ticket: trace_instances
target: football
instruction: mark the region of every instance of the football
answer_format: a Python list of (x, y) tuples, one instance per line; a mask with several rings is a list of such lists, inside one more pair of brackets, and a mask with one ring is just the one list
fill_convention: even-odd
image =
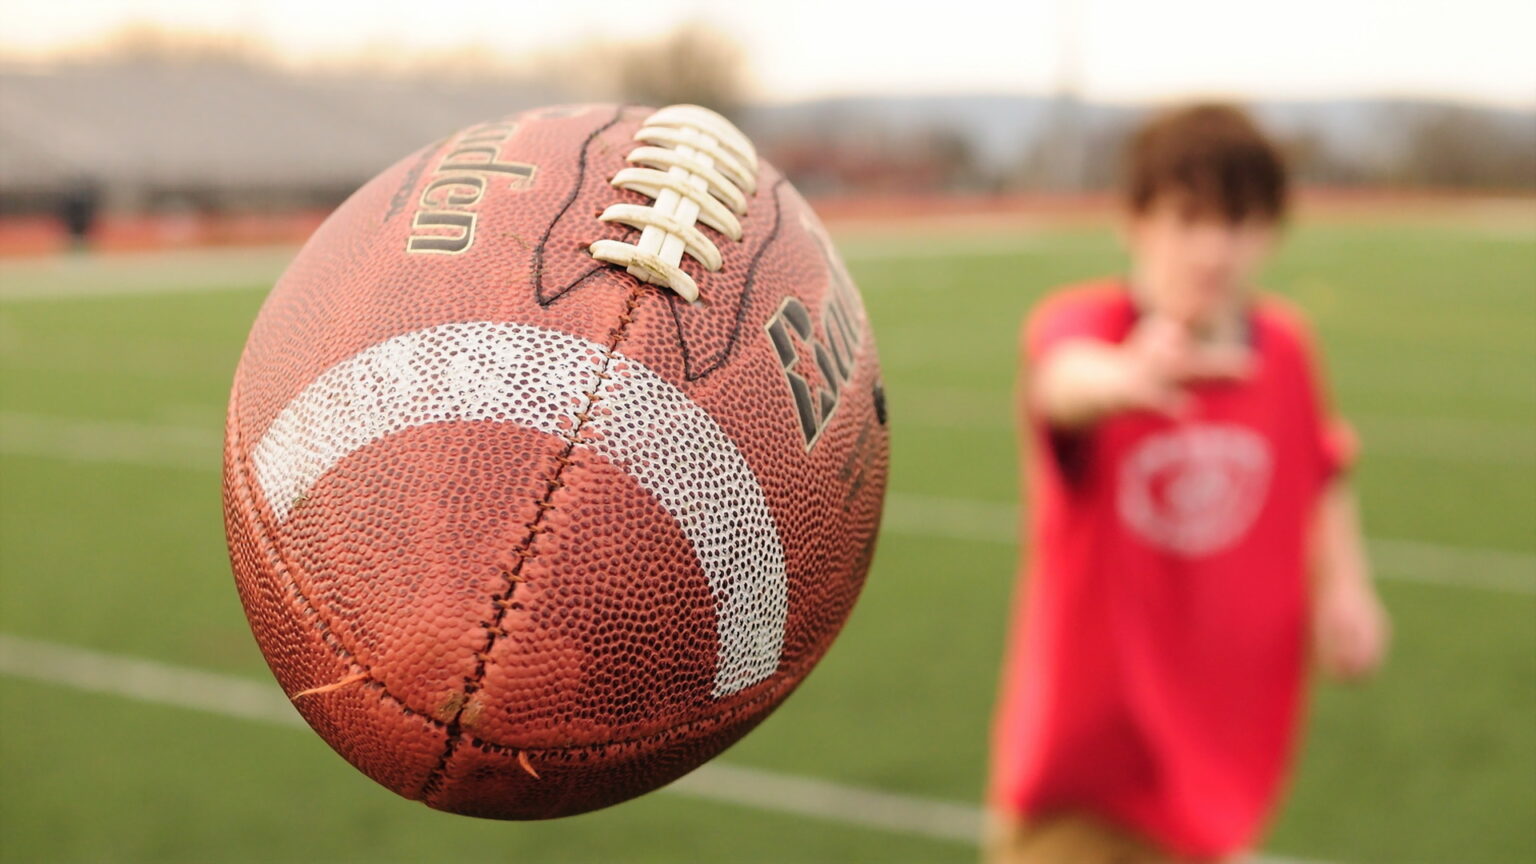
[(265, 300), (239, 362), (228, 405), (223, 482), (225, 524), (236, 584), (254, 635), (277, 680), (305, 720), (344, 758), (386, 788), (440, 810), (503, 819), (553, 818), (612, 805), (672, 782), (740, 739), (788, 696), (830, 647), (860, 592), (875, 546), (887, 474), (887, 417), (875, 346), (861, 298), (811, 207), (724, 117), (697, 106), (586, 105), (537, 109), (464, 129), (401, 160), (356, 191), (311, 237)]

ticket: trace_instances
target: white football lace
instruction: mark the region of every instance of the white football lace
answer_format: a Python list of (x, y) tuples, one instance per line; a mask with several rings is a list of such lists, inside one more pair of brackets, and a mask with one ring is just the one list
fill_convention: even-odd
[(734, 241), (742, 240), (741, 216), (746, 214), (747, 198), (756, 192), (757, 155), (749, 140), (723, 116), (696, 105), (674, 105), (660, 109), (648, 117), (633, 137), (645, 145), (632, 150), (625, 159), (633, 165), (619, 170), (610, 184), (654, 199), (650, 205), (615, 203), (598, 216), (601, 221), (624, 224), (642, 231), (636, 243), (605, 239), (592, 243), (588, 250), (597, 260), (626, 267), (628, 272), (645, 281), (667, 287), (689, 302), (697, 302), (700, 293), (696, 282), (679, 265), (685, 251), (711, 273), (722, 267), (721, 251), (694, 223), (702, 223)]

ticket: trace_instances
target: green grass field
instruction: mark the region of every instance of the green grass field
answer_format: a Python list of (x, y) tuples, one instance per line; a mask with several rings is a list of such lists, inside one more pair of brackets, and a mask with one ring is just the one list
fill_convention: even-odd
[[(1389, 670), (1367, 688), (1317, 690), (1305, 752), (1286, 803), (1264, 845), (1275, 854), (1338, 862), (1528, 862), (1536, 860), (1536, 218), (1494, 229), (1427, 221), (1335, 222), (1297, 229), (1266, 281), (1310, 312), (1324, 344), (1336, 397), (1365, 440), (1358, 481), (1398, 639)], [(216, 465), (226, 389), (240, 348), (279, 257), (194, 255), (105, 263), (0, 264), (0, 633), (272, 683), (245, 625), (225, 560)], [(796, 697), (721, 762), (929, 798), (976, 803), (984, 776), (986, 731), (1016, 553), (1005, 537), (1016, 474), (1009, 411), (1017, 319), (1045, 288), (1123, 267), (1109, 231), (1051, 228), (971, 249), (947, 240), (844, 239), (877, 329), (893, 416), (892, 508), (867, 590), (839, 643)], [(0, 858), (10, 861), (964, 862), (975, 859), (974, 846), (664, 792), (596, 814), (550, 823), (502, 824), (444, 815), (398, 798), (362, 777), (306, 730), (144, 702), (0, 672)], [(935, 506), (987, 518), (926, 518)]]

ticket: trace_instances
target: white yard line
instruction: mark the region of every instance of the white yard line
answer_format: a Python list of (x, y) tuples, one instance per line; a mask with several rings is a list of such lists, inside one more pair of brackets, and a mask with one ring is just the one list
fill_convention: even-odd
[[(299, 250), (294, 246), (219, 248), (164, 252), (147, 252), (0, 260), (0, 303), (83, 299), (107, 297), (268, 290)], [(959, 256), (972, 257), (1039, 253), (1072, 254), (1077, 247), (1068, 243), (1053, 247), (1039, 231), (1022, 230), (1016, 234), (992, 233), (936, 239), (915, 237), (910, 240), (864, 237), (840, 244), (847, 260), (930, 259)]]
[(839, 252), (846, 261), (921, 260), (961, 257), (973, 258), (1024, 255), (1063, 255), (1102, 254), (1098, 249), (1087, 246), (1073, 238), (1052, 245), (1050, 235), (1036, 231), (1022, 230), (1016, 234), (953, 235), (936, 238), (915, 235), (907, 238), (869, 237), (839, 241)]
[[(1363, 434), (1365, 459), (1379, 455), (1397, 458), (1480, 465), (1506, 465), (1525, 469), (1536, 464), (1536, 426), (1528, 422), (1424, 415), (1350, 413), (1347, 419)], [(909, 388), (888, 396), (896, 401), (902, 423), (937, 429), (969, 430), (1012, 435), (1015, 428), (1012, 396), (1009, 392), (974, 389)]]
[(86, 462), (116, 463), (157, 467), (218, 469), (221, 460), (222, 440), (220, 434), (204, 427), (65, 418), (0, 411), (0, 453)]
[[(200, 427), (168, 426), (118, 421), (80, 420), (0, 411), (0, 453), (74, 461), (213, 471), (220, 467), (220, 434)], [(1536, 555), (1515, 551), (1435, 544), (1403, 539), (1373, 538), (1369, 546), (1380, 578), (1536, 597)], [(891, 492), (886, 504), (882, 530), (898, 534), (1007, 545), (1017, 542), (1018, 509), (1010, 503)]]
[(304, 728), (304, 721), (275, 685), (241, 677), (170, 665), (156, 661), (100, 652), (59, 643), (41, 641), (0, 633), (0, 673), (20, 678), (159, 705), (169, 706), (271, 724)]
[[(1434, 544), (1408, 540), (1372, 538), (1367, 543), (1378, 578), (1532, 596), (1536, 596), (1536, 555), (1506, 550)], [(1017, 507), (1005, 503), (891, 492), (887, 498), (881, 530), (966, 541), (1013, 545), (1017, 540), (1019, 517)]]
[[(306, 725), (275, 684), (229, 675), (0, 633), (0, 674), (41, 683), (271, 725), (302, 728)], [(974, 804), (894, 793), (804, 776), (715, 762), (709, 763), (661, 791), (674, 794), (892, 833), (976, 845), (983, 825), (983, 811)], [(1251, 864), (1305, 864), (1295, 859), (1265, 857), (1251, 859)]]
[(101, 297), (209, 293), (270, 288), (297, 251), (297, 247), (279, 246), (95, 255), (89, 256), (54, 256), (34, 259), (0, 260), (0, 302), (87, 299)]
[[(275, 684), (0, 633), (0, 674), (101, 694), (274, 725), (304, 728), (305, 723)], [(884, 831), (975, 844), (981, 829), (981, 809), (971, 804), (897, 794), (806, 777), (712, 762), (666, 788), (668, 792)]]

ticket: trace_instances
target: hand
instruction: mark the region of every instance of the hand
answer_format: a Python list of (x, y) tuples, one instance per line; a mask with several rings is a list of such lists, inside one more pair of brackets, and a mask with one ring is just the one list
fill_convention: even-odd
[(1177, 417), (1189, 406), (1188, 385), (1200, 381), (1237, 380), (1251, 373), (1252, 355), (1245, 345), (1202, 342), (1196, 338), (1191, 327), (1166, 316), (1150, 315), (1143, 318), (1122, 344), (1114, 345), (1092, 338), (1071, 339), (1051, 350), (1031, 380), (1029, 397), (1040, 412), (1055, 428), (1083, 429), (1108, 416), (1131, 411), (1149, 411)]
[(1248, 347), (1237, 344), (1208, 343), (1200, 341), (1186, 324), (1165, 316), (1149, 314), (1138, 323), (1121, 347), (1123, 362), (1122, 396), (1125, 409), (1150, 411), (1175, 416), (1186, 410), (1189, 401), (1188, 386), (1198, 382), (1240, 380), (1251, 373), (1253, 362)]
[(1390, 620), (1369, 582), (1363, 578), (1338, 581), (1319, 588), (1313, 604), (1313, 650), (1316, 663), (1324, 674), (1336, 680), (1350, 682), (1368, 678), (1380, 667), (1385, 657), (1390, 637)]

